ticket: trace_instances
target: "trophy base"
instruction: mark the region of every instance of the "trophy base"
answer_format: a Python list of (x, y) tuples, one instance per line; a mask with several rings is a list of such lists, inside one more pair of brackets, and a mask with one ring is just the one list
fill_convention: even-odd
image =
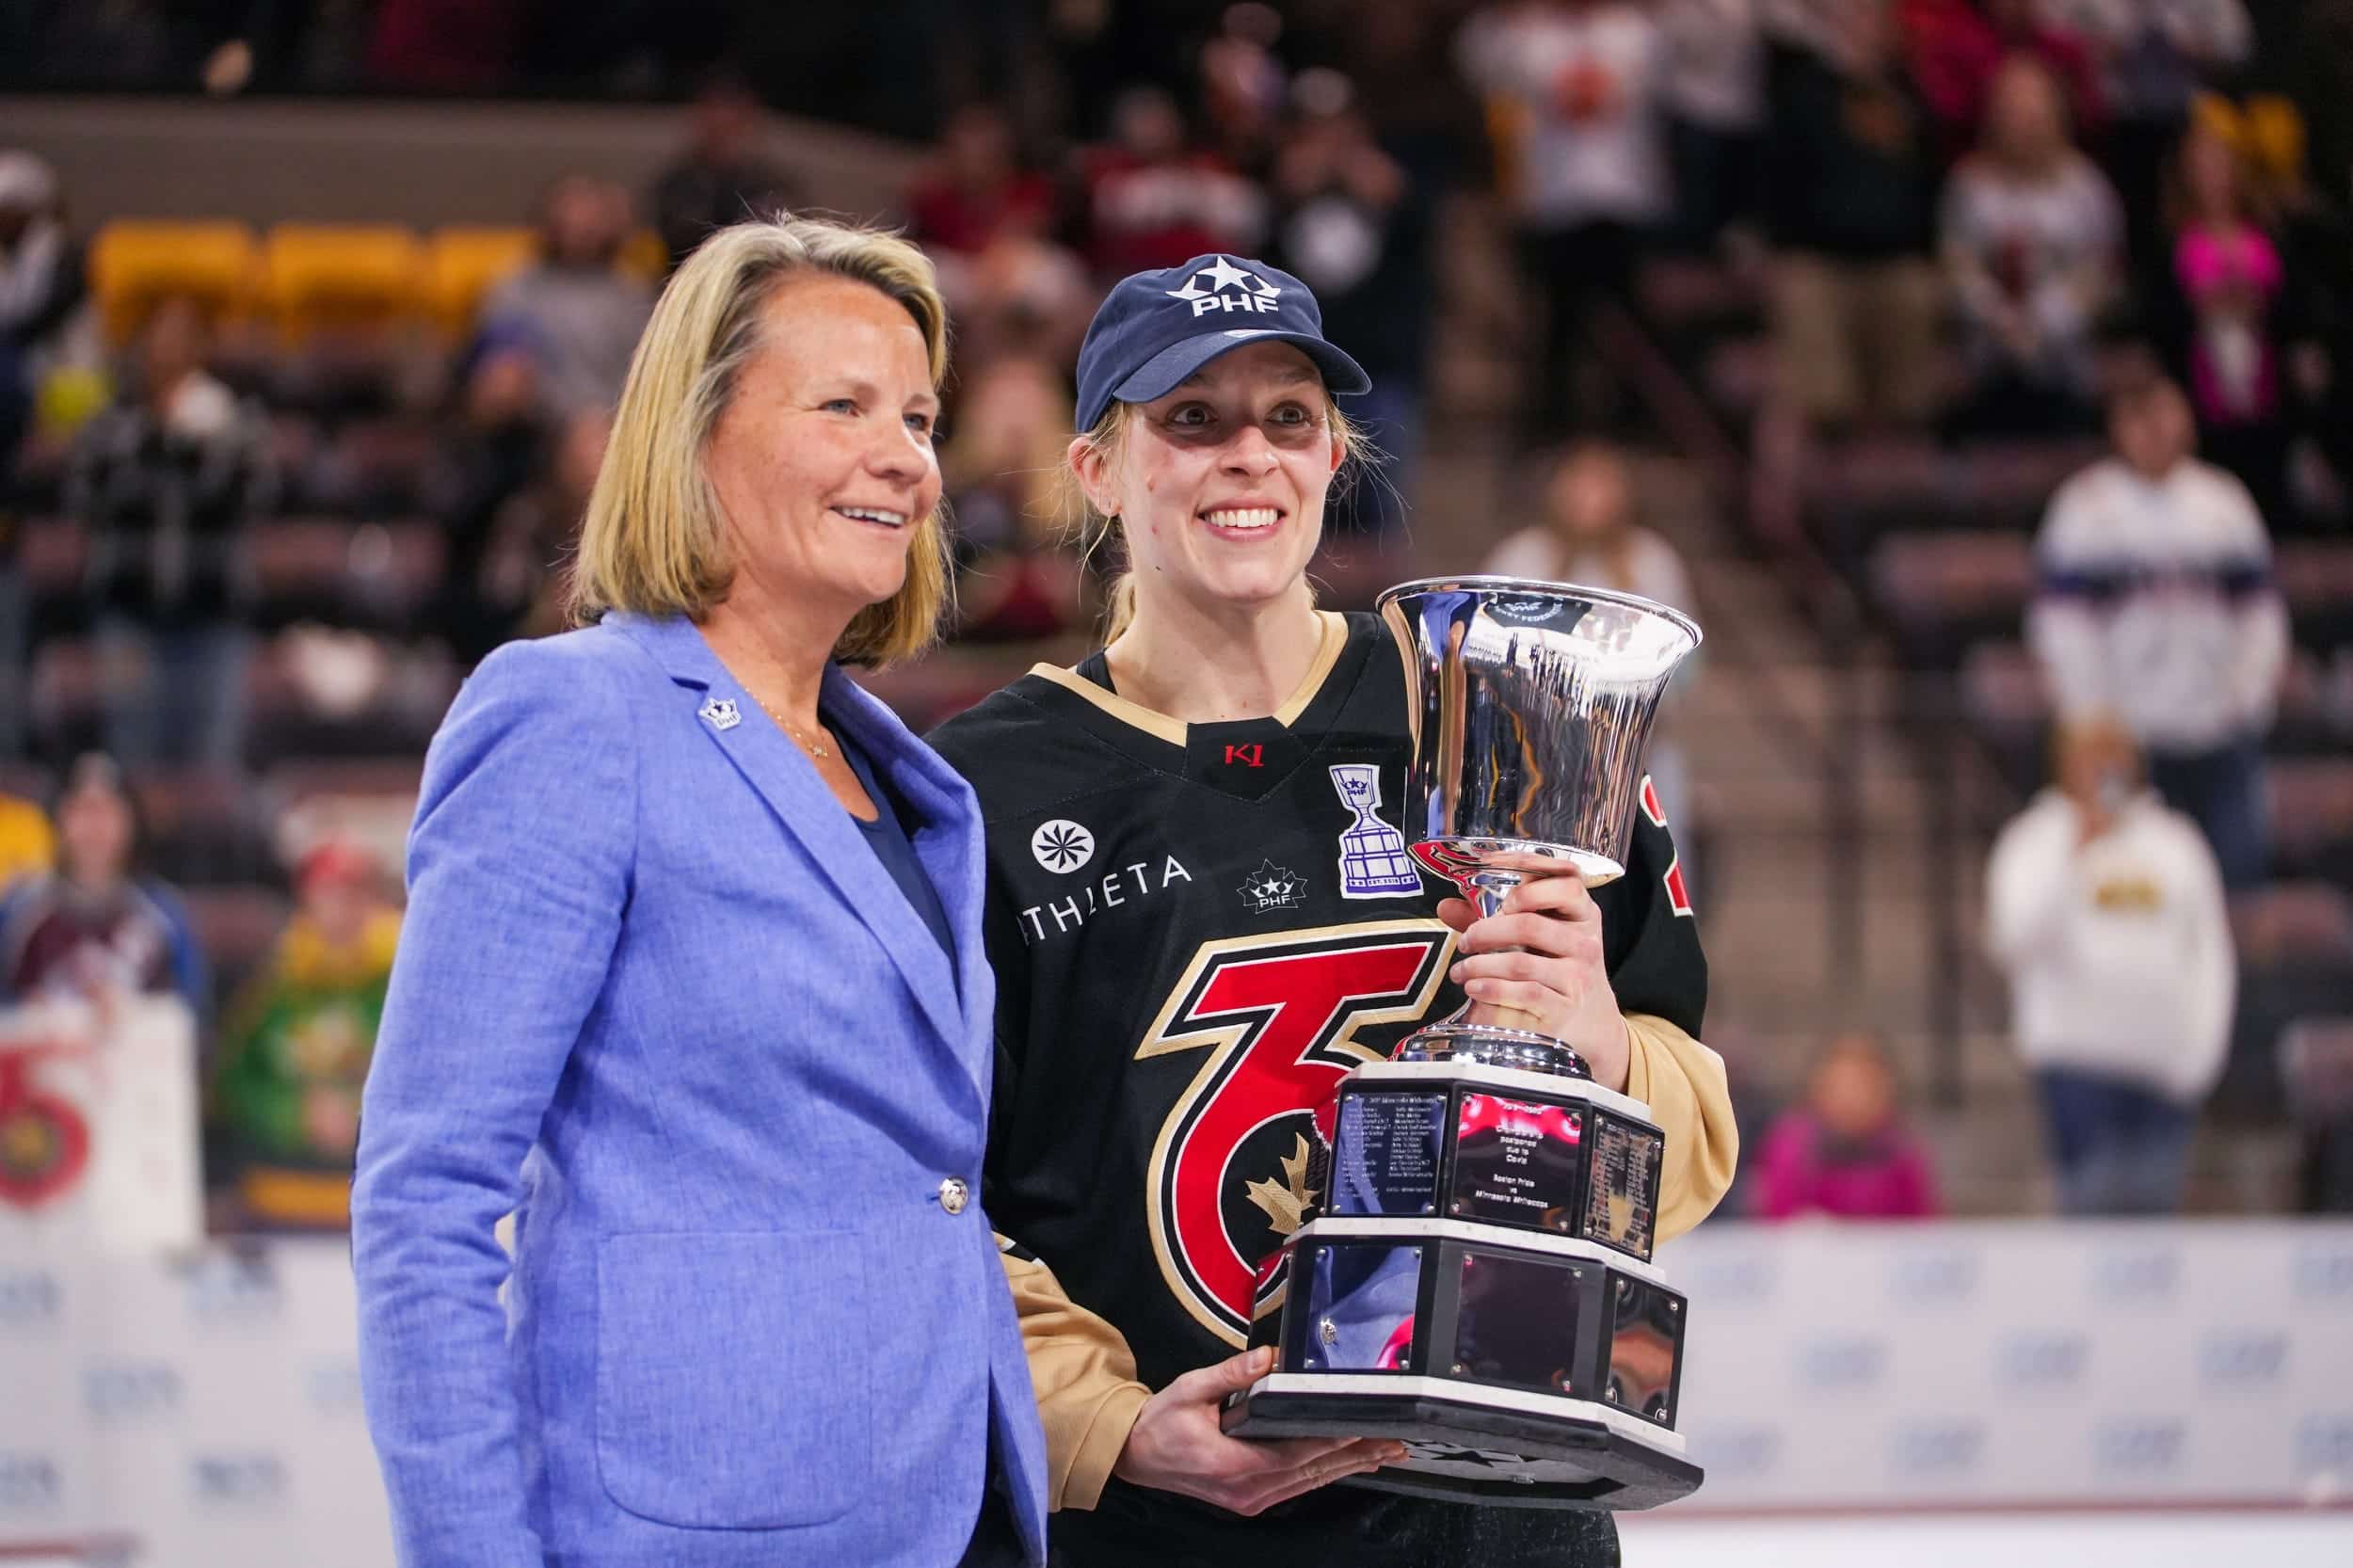
[(1355, 1377), (1277, 1372), (1234, 1397), (1221, 1416), (1225, 1432), (1240, 1438), (1352, 1436), (1395, 1440), (1407, 1447), (1408, 1459), (1342, 1483), (1453, 1501), (1518, 1507), (1640, 1511), (1674, 1501), (1699, 1487), (1704, 1469), (1664, 1447), (1625, 1414), (1591, 1401), (1469, 1387), (1450, 1381), (1373, 1373)]
[(1579, 1054), (1556, 1037), (1536, 1032), (1469, 1023), (1460, 1011), (1455, 1016), (1424, 1027), (1401, 1042), (1392, 1055), (1391, 1061), (1465, 1063), (1590, 1080), (1593, 1075)]

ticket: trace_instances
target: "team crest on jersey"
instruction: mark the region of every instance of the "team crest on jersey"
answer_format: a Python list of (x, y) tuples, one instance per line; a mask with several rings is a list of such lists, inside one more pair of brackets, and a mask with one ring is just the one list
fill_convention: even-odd
[[(1677, 917), (1692, 917), (1694, 912), (1680, 861), (1679, 849), (1663, 878), (1671, 907)], [(1669, 825), (1652, 777), (1646, 774), (1642, 778), (1640, 794), (1641, 808), (1654, 824), (1663, 829)]]
[(1252, 313), (1266, 313), (1277, 309), (1276, 300), (1282, 291), (1259, 275), (1236, 264), (1228, 258), (1220, 255), (1212, 265), (1194, 271), (1178, 289), (1162, 291), (1171, 297), (1186, 301), (1196, 318), (1213, 310)]
[(1262, 859), (1260, 867), (1249, 873), (1239, 889), (1246, 907), (1255, 915), (1299, 907), (1305, 901), (1306, 881), (1286, 867), (1276, 866), (1269, 859)]
[(1151, 1156), (1146, 1183), (1148, 1229), (1165, 1282), (1184, 1309), (1208, 1331), (1239, 1348), (1254, 1317), (1279, 1304), (1287, 1276), (1272, 1256), (1320, 1199), (1313, 1157), (1330, 1130), (1317, 1122), (1343, 1074), (1383, 1053), (1355, 1038), (1367, 1026), (1419, 1020), (1440, 987), (1454, 936), (1435, 920), (1390, 920), (1213, 941), (1200, 948), (1134, 1054), (1137, 1060), (1207, 1048), (1209, 1054), (1164, 1120)]
[(1068, 819), (1055, 819), (1041, 824), (1031, 838), (1031, 850), (1040, 868), (1064, 874), (1086, 866), (1096, 851), (1094, 835), (1081, 824)]
[(1339, 864), (1343, 898), (1370, 899), (1417, 895), (1422, 889), (1421, 878), (1401, 833), (1375, 814), (1382, 798), (1377, 763), (1331, 764), (1329, 774), (1343, 804), (1355, 815), (1353, 824), (1341, 833)]

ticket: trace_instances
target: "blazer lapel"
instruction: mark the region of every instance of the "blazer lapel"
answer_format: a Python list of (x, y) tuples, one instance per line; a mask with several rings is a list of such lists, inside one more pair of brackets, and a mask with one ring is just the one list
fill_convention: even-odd
[[(929, 1024), (963, 1056), (966, 1032), (948, 961), (930, 931), (880, 865), (858, 828), (832, 793), (803, 749), (786, 735), (728, 671), (689, 619), (617, 614), (612, 616), (649, 649), (697, 709), (699, 728), (764, 799), (784, 829), (801, 842), (844, 903), (890, 955)], [(844, 679), (829, 665), (823, 701), (840, 713), (836, 682)], [(873, 727), (870, 721), (854, 728), (860, 744)], [(869, 751), (878, 770), (886, 766), (886, 757)], [(942, 905), (954, 909), (942, 887)]]
[(941, 902), (955, 947), (955, 981), (964, 1032), (955, 1035), (977, 1085), (985, 1070), (985, 1053), (994, 1038), (994, 991), (982, 932), (985, 882), (979, 805), (970, 785), (879, 700), (836, 665), (827, 668), (825, 699), (833, 713), (922, 820), (912, 839), (914, 849)]

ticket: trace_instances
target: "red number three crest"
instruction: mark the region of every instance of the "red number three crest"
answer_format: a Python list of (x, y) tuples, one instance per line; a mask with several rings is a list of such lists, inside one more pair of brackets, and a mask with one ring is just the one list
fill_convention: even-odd
[[(1664, 874), (1663, 880), (1673, 912), (1681, 917), (1690, 917), (1694, 914), (1678, 853)], [(1668, 824), (1652, 777), (1645, 774), (1641, 782), (1640, 798), (1642, 810), (1654, 824), (1664, 829)]]
[[(1298, 1207), (1315, 1196), (1305, 1189), (1304, 1159), (1265, 1153), (1314, 1135), (1311, 1118), (1348, 1070), (1381, 1054), (1353, 1041), (1363, 1025), (1420, 1018), (1439, 987), (1453, 935), (1429, 920), (1385, 921), (1205, 943), (1136, 1051), (1137, 1060), (1209, 1047), (1212, 1049), (1160, 1129), (1146, 1178), (1148, 1221), (1154, 1251), (1172, 1293), (1201, 1325), (1238, 1348), (1244, 1342), (1258, 1291), (1255, 1276), (1261, 1242), (1296, 1225)], [(1236, 1160), (1246, 1142), (1262, 1155), (1263, 1171)], [(1237, 1213), (1252, 1217), (1247, 1237), (1237, 1237)]]

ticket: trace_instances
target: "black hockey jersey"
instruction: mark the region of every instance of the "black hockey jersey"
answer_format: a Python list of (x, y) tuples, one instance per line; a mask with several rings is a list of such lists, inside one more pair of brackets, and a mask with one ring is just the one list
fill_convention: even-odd
[[(1067, 1294), (1124, 1335), (1143, 1382), (1155, 1389), (1242, 1346), (1253, 1309), (1255, 1270), (1315, 1201), (1307, 1177), (1315, 1112), (1357, 1063), (1384, 1058), (1403, 1035), (1463, 1000), (1447, 977), (1455, 937), (1433, 911), (1454, 888), (1419, 873), (1397, 824), (1409, 743), (1401, 660), (1375, 617), (1329, 616), (1317, 668), (1289, 706), (1270, 718), (1185, 727), (1111, 692), (1099, 654), (1076, 672), (1042, 666), (937, 729), (930, 740), (976, 787), (988, 838), (987, 951), (998, 979), (998, 1051), (984, 1200), (995, 1226), (1051, 1267)], [(1420, 1562), (1440, 1538), (1468, 1546), (1463, 1507), (1327, 1487), (1252, 1521), (1113, 1481), (1094, 1513), (1057, 1514), (1057, 1539), (1111, 1531), (1160, 1542), (1171, 1563), (1228, 1547), (1262, 1554), (1284, 1520), (1327, 1522), (1365, 1563)], [(1622, 1011), (1657, 1015), (1694, 1037), (1701, 1030), (1706, 970), (1670, 837), (1648, 790), (1623, 878), (1598, 888), (1608, 967)], [(1505, 1563), (1614, 1561), (1606, 1516), (1512, 1512), (1531, 1551), (1494, 1541)]]

